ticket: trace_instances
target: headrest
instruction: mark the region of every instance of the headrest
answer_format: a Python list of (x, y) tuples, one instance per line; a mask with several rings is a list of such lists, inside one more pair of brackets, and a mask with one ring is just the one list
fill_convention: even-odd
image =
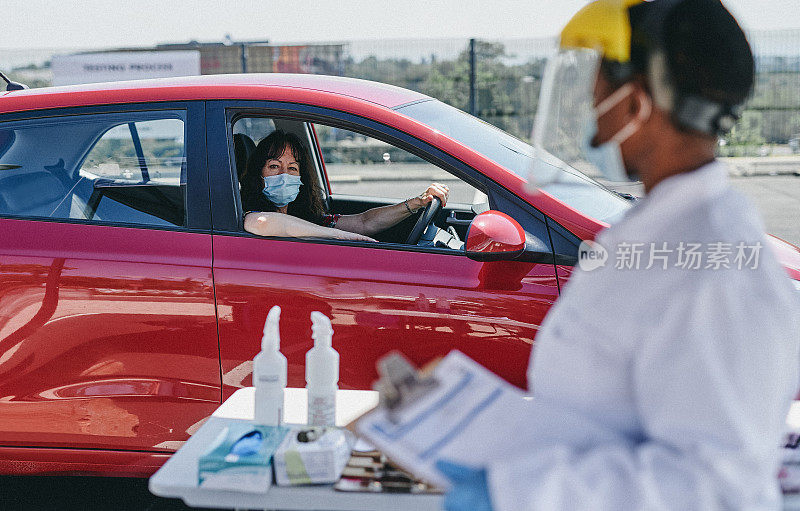
[(51, 173), (43, 171), (11, 175), (3, 177), (0, 174), (0, 198), (8, 210), (3, 212), (12, 214), (19, 213), (30, 213), (34, 209), (40, 206), (57, 201), (64, 196), (65, 190), (61, 181)]
[(254, 142), (247, 134), (238, 133), (233, 135), (234, 149), (234, 154), (238, 178), (241, 179), (246, 169), (247, 162), (250, 156), (256, 148), (256, 144)]
[(16, 137), (14, 130), (0, 130), (0, 157), (12, 146), (14, 141)]

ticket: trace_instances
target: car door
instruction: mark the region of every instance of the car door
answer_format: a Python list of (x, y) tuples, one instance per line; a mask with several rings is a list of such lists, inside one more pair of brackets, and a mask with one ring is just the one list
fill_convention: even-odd
[[(419, 365), (458, 348), (516, 384), (525, 387), (525, 371), (534, 334), (559, 291), (552, 261), (540, 264), (511, 261), (479, 262), (468, 259), (462, 251), (389, 242), (374, 243), (258, 237), (243, 231), (237, 198), (234, 124), (239, 116), (267, 116), (302, 123), (313, 116), (308, 110), (276, 103), (254, 102), (217, 102), (209, 104), (209, 145), (214, 215), (214, 278), (217, 297), (223, 395), (251, 384), (252, 358), (258, 351), (264, 320), (271, 306), (281, 305), (281, 350), (289, 361), (289, 386), (304, 386), (304, 353), (312, 346), (310, 314), (315, 309), (331, 317), (334, 329), (333, 346), (340, 354), (340, 388), (369, 388), (376, 377), (375, 360), (392, 350), (399, 350)], [(523, 211), (499, 189), (496, 194), (481, 174), (435, 148), (390, 127), (359, 117), (312, 107), (314, 122), (359, 132), (437, 164), (440, 170), (504, 200), (518, 219)], [(530, 233), (548, 242), (545, 218), (526, 211), (521, 222)], [(358, 199), (337, 197), (335, 179), (327, 202), (357, 207)], [(318, 164), (322, 161), (311, 129), (306, 130), (308, 144)], [(361, 203), (380, 204), (367, 196)]]
[(73, 451), (58, 451), (63, 462), (68, 452), (83, 459), (93, 450), (174, 451), (220, 402), (220, 383), (211, 262), (211, 241), (203, 102), (80, 108), (0, 116), (0, 447), (79, 448)]

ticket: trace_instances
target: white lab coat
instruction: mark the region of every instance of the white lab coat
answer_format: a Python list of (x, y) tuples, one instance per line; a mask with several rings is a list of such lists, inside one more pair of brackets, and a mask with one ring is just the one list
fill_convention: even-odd
[[(534, 397), (531, 406), (502, 421), (510, 441), (503, 460), (486, 466), (494, 511), (545, 509), (679, 509), (779, 509), (780, 495), (776, 479), (784, 421), (797, 387), (800, 302), (784, 270), (769, 252), (760, 222), (752, 207), (728, 185), (725, 165), (715, 162), (689, 173), (673, 176), (658, 184), (621, 222), (602, 232), (596, 240), (609, 251), (606, 266), (589, 272), (576, 270), (537, 336), (528, 377)], [(677, 249), (664, 269), (661, 260), (647, 270), (649, 242), (674, 248), (681, 242), (731, 243), (735, 257), (737, 243), (762, 244), (757, 268), (691, 270), (677, 267)], [(646, 243), (640, 269), (616, 269), (618, 247), (623, 243)]]

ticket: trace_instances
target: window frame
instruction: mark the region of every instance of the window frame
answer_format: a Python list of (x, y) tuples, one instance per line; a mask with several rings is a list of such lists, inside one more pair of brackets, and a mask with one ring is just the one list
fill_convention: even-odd
[[(130, 122), (150, 120), (160, 112), (170, 112), (183, 111), (185, 116), (184, 137), (186, 164), (186, 193), (185, 197), (186, 219), (186, 226), (150, 225), (137, 223), (96, 221), (86, 219), (56, 218), (33, 216), (0, 214), (0, 219), (4, 219), (79, 224), (109, 227), (121, 227), (170, 231), (211, 233), (211, 218), (206, 143), (206, 126), (205, 101), (186, 101), (184, 102), (159, 102), (70, 107), (26, 111), (0, 114), (0, 129), (5, 122), (47, 121), (53, 119), (108, 114), (130, 115)], [(99, 139), (108, 131), (104, 131), (84, 153), (81, 157), (81, 164)], [(145, 114), (150, 118), (139, 119), (136, 114)]]
[[(217, 235), (288, 241), (326, 245), (330, 244), (402, 251), (434, 253), (466, 256), (463, 252), (446, 248), (430, 247), (383, 242), (377, 243), (319, 238), (311, 239), (257, 236), (243, 230), (243, 215), (236, 176), (232, 134), (235, 120), (245, 116), (280, 118), (303, 122), (307, 124), (323, 124), (348, 130), (381, 140), (415, 155), (464, 181), (487, 195), (492, 209), (498, 205), (498, 193), (509, 192), (477, 170), (439, 149), (409, 134), (377, 121), (356, 115), (324, 107), (264, 100), (209, 100), (207, 104), (209, 152), (209, 167), (212, 185), (213, 233)], [(538, 236), (548, 247), (552, 247), (545, 214), (532, 207), (517, 209), (539, 225), (533, 235)], [(327, 173), (323, 173), (326, 181), (323, 185), (327, 187)], [(330, 196), (329, 186), (325, 192)]]

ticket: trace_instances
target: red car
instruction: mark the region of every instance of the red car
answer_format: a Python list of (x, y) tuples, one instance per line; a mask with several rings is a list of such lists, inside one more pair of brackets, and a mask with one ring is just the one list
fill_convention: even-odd
[[(525, 370), (536, 330), (577, 260), (577, 246), (623, 214), (630, 202), (582, 175), (564, 172), (560, 183), (534, 195), (524, 192), (532, 149), (508, 134), (429, 97), (393, 86), (336, 77), (277, 75), (210, 76), (5, 92), (0, 97), (0, 473), (82, 473), (148, 476), (237, 388), (250, 385), (252, 357), (258, 352), (264, 319), (271, 305), (281, 305), (281, 348), (289, 363), (289, 386), (304, 387), (304, 353), (312, 346), (309, 313), (317, 309), (333, 319), (335, 347), (341, 355), (341, 388), (370, 388), (378, 356), (397, 349), (419, 364), (458, 348), (517, 385), (525, 386)], [(238, 177), (255, 143), (276, 128), (297, 134), (308, 146), (326, 207), (337, 214), (359, 212), (418, 194), (432, 181), (446, 181), (452, 194), (445, 208), (434, 207), (378, 235), (379, 243), (315, 239), (262, 238), (244, 231)], [(776, 239), (774, 246), (792, 278), (800, 280), (800, 252)], [(452, 243), (440, 243), (428, 233), (447, 232)]]

